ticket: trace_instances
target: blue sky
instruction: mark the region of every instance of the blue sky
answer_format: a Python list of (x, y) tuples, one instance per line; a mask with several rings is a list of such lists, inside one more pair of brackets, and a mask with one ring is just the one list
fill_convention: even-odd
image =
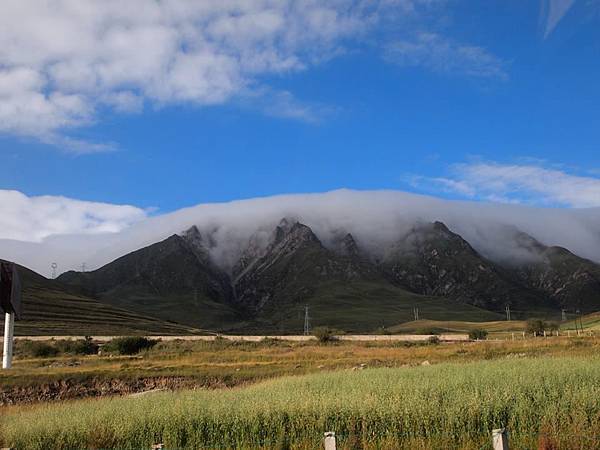
[[(176, 1), (167, 1), (142, 15), (136, 7), (121, 11), (114, 2), (82, 2), (77, 9), (62, 1), (50, 12), (32, 2), (7, 1), (0, 6), (0, 97), (0, 189), (20, 191), (22, 201), (39, 196), (58, 196), (87, 201), (150, 208), (156, 214), (200, 203), (296, 192), (320, 192), (339, 188), (408, 190), (445, 197), (567, 207), (600, 206), (600, 2), (579, 0), (509, 1), (357, 1), (307, 2), (298, 8), (284, 2), (251, 1), (241, 8), (233, 2), (206, 2), (206, 11), (184, 11)], [(89, 27), (76, 27), (76, 23), (94, 21)], [(231, 24), (231, 17), (250, 20)]]

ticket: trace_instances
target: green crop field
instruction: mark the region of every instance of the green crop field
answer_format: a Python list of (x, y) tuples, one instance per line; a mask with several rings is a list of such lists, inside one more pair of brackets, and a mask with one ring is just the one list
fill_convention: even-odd
[(275, 379), (251, 386), (226, 390), (201, 390), (150, 394), (136, 398), (111, 398), (6, 410), (0, 419), (0, 443), (15, 448), (147, 448), (159, 442), (170, 448), (319, 448), (324, 431), (336, 431), (340, 448), (459, 448), (472, 449), (489, 447), (491, 429), (504, 426), (510, 429), (513, 448), (535, 448), (540, 440), (553, 441), (559, 448), (600, 449), (600, 358), (591, 356), (574, 358), (529, 358), (459, 364), (447, 363), (423, 367), (350, 370)]

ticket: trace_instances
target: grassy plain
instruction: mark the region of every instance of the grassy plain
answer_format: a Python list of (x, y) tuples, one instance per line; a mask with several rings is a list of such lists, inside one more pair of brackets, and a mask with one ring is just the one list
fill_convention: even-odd
[(474, 342), (431, 345), (426, 343), (392, 342), (357, 342), (339, 341), (324, 345), (316, 341), (296, 342), (266, 339), (261, 342), (243, 342), (220, 339), (213, 341), (165, 341), (148, 351), (132, 356), (123, 356), (108, 354), (88, 356), (65, 355), (48, 358), (35, 358), (24, 353), (25, 345), (23, 341), (16, 341), (14, 368), (9, 371), (0, 371), (0, 392), (13, 388), (29, 387), (34, 388), (54, 383), (84, 385), (105, 380), (134, 380), (146, 378), (175, 377), (190, 380), (196, 386), (230, 387), (284, 375), (296, 375), (356, 367), (363, 364), (367, 367), (403, 367), (420, 364), (425, 361), (435, 364), (445, 362), (462, 362), (520, 357), (584, 356), (600, 352), (600, 338), (582, 338), (550, 337), (546, 338)]
[(111, 398), (6, 410), (0, 419), (0, 443), (18, 448), (149, 448), (160, 441), (168, 448), (319, 448), (324, 431), (335, 430), (340, 448), (462, 448), (467, 449), (488, 448), (492, 428), (506, 426), (510, 431), (513, 448), (535, 448), (540, 440), (552, 441), (559, 449), (600, 449), (600, 357), (587, 357), (525, 358), (465, 363), (448, 363), (406, 368), (382, 368), (359, 370), (345, 370), (294, 377), (284, 377), (237, 389), (160, 392), (136, 398)]

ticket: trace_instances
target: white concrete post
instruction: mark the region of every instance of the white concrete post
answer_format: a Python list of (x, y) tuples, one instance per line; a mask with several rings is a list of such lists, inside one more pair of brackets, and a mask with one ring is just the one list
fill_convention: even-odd
[(3, 341), (3, 356), (2, 369), (10, 369), (12, 366), (13, 340), (15, 315), (14, 313), (6, 313), (5, 316), (4, 343)]
[(494, 450), (509, 450), (508, 435), (506, 429), (502, 428), (500, 429), (496, 429), (492, 430), (492, 441)]
[(325, 450), (336, 450), (336, 443), (335, 432), (326, 432), (324, 435), (324, 446)]

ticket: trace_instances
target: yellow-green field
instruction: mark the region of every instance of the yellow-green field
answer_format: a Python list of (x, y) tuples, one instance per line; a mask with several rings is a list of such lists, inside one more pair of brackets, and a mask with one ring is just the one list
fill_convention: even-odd
[(557, 448), (600, 449), (600, 361), (599, 357), (559, 358), (529, 358), (468, 363), (446, 363), (424, 367), (367, 369), (360, 371), (347, 370), (296, 377), (286, 377), (239, 389), (183, 391), (175, 393), (156, 393), (141, 397), (81, 401), (27, 409), (5, 411), (0, 420), (0, 442), (16, 448), (110, 448), (139, 449), (162, 443), (168, 448), (319, 448), (324, 431), (334, 430), (338, 435), (339, 448), (489, 448), (491, 429), (505, 426), (510, 430), (513, 448), (534, 448), (542, 439), (555, 444)]
[[(459, 448), (470, 449), (489, 448), (491, 428), (506, 426), (510, 429), (513, 448), (536, 448), (539, 439), (548, 439), (563, 449), (600, 449), (600, 355), (600, 337), (550, 337), (535, 339), (449, 343), (332, 342), (328, 343), (265, 340), (261, 342), (203, 341), (165, 341), (133, 357), (110, 354), (87, 356), (61, 355), (49, 358), (29, 357), (20, 341), (13, 370), (0, 373), (0, 446), (24, 448), (148, 448), (159, 441), (169, 448), (318, 448), (324, 431), (337, 431), (341, 448)], [(131, 393), (163, 389), (133, 398)]]

